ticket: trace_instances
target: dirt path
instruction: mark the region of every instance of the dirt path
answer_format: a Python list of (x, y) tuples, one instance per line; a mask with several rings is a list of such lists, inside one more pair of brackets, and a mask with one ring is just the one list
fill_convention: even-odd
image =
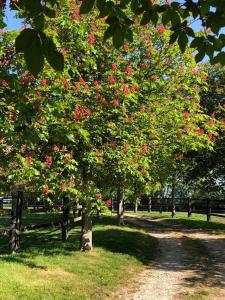
[(152, 221), (147, 219), (143, 220), (138, 218), (129, 217), (126, 219), (149, 231), (152, 236), (157, 238), (159, 243), (159, 254), (155, 261), (150, 264), (148, 269), (139, 276), (133, 290), (127, 290), (125, 294), (121, 295), (118, 298), (126, 300), (141, 300), (196, 299), (221, 299), (225, 299), (225, 235), (218, 235), (206, 233), (198, 233), (189, 229), (179, 227), (173, 228), (164, 226), (160, 226), (160, 221)]

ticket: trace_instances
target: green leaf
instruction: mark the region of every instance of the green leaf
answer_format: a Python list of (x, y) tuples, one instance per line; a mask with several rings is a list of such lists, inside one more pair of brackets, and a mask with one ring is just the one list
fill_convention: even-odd
[(169, 10), (167, 10), (163, 13), (162, 18), (162, 22), (164, 26), (168, 24), (170, 22), (171, 18), (171, 11)]
[(196, 63), (197, 63), (203, 60), (204, 56), (205, 56), (205, 52), (203, 51), (201, 51), (195, 55), (195, 59)]
[(48, 62), (55, 70), (62, 71), (64, 68), (64, 58), (62, 54), (58, 51), (53, 41), (49, 38), (43, 34), (41, 35), (42, 39), (43, 52)]
[(44, 57), (41, 44), (40, 38), (38, 33), (37, 31), (30, 45), (24, 50), (24, 56), (27, 66), (28, 70), (34, 75), (36, 76), (43, 68), (44, 62)]
[(213, 63), (219, 63), (223, 66), (225, 66), (225, 52), (220, 52), (215, 58), (214, 56)]
[(17, 37), (15, 43), (16, 51), (17, 53), (24, 52), (29, 46), (32, 43), (36, 33), (35, 30), (28, 28), (26, 29), (24, 29)]
[(48, 17), (51, 18), (55, 18), (56, 14), (55, 10), (45, 6), (43, 9), (43, 13)]
[(117, 25), (115, 28), (113, 35), (113, 44), (115, 48), (119, 49), (124, 43), (125, 34), (124, 33), (124, 28), (121, 28), (123, 27)]
[(175, 43), (176, 39), (177, 40), (179, 33), (180, 32), (176, 31), (174, 32), (172, 33), (174, 34), (171, 34), (169, 42), (170, 45)]
[(131, 29), (127, 29), (125, 33), (125, 37), (128, 41), (132, 43), (133, 41), (133, 33)]
[(114, 26), (109, 26), (106, 30), (104, 34), (103, 40), (104, 42), (113, 36), (114, 30)]
[(145, 11), (142, 17), (140, 24), (143, 26), (149, 23), (151, 19), (152, 15), (152, 10), (147, 10), (149, 11)]
[(184, 53), (188, 42), (188, 38), (185, 32), (186, 31), (181, 31), (178, 38), (178, 44), (182, 53)]
[(96, 0), (83, 0), (81, 5), (80, 8), (80, 12), (81, 14), (85, 14), (91, 11), (94, 5), (95, 1)]
[(71, 132), (70, 134), (67, 134), (66, 137), (69, 141), (74, 142), (75, 142), (74, 136)]

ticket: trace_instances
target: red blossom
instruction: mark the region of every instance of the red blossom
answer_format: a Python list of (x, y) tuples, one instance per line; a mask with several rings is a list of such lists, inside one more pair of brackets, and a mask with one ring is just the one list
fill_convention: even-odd
[(150, 58), (151, 57), (151, 53), (150, 52), (146, 52), (145, 55), (146, 58)]
[(105, 201), (105, 205), (106, 207), (110, 207), (112, 205), (112, 201), (113, 200), (109, 199)]
[(59, 151), (59, 147), (55, 144), (54, 143), (53, 148), (54, 152), (58, 152)]
[(65, 161), (67, 162), (71, 160), (71, 155), (69, 153), (67, 156), (66, 154)]
[(126, 70), (126, 74), (127, 76), (131, 76), (133, 71), (131, 66), (127, 66)]
[(75, 9), (73, 12), (72, 17), (73, 20), (78, 20), (79, 18), (79, 9)]
[(204, 129), (197, 129), (196, 132), (198, 135), (203, 135), (204, 133)]
[(30, 154), (27, 154), (25, 157), (25, 161), (28, 166), (32, 163), (32, 156), (31, 158)]
[(47, 84), (47, 82), (44, 78), (41, 83), (42, 87), (45, 87)]
[(129, 89), (127, 85), (124, 85), (123, 87), (123, 91), (125, 94), (129, 93)]
[(118, 107), (119, 105), (120, 104), (118, 99), (114, 99), (113, 102), (114, 107)]
[(129, 145), (127, 144), (124, 145), (124, 150), (127, 152), (129, 149)]
[(117, 66), (114, 62), (112, 65), (112, 71), (115, 71), (113, 72), (117, 71)]
[(158, 32), (163, 33), (165, 31), (165, 27), (162, 25), (158, 25), (156, 28)]
[(188, 111), (184, 111), (183, 114), (184, 119), (189, 119), (190, 117), (190, 113)]
[(134, 24), (136, 27), (139, 23), (138, 19), (134, 19)]
[(44, 186), (43, 191), (43, 193), (47, 195), (49, 192), (49, 188), (46, 184), (46, 186)]
[(69, 187), (74, 187), (75, 183), (75, 180), (73, 179), (71, 179), (69, 185), (71, 186)]
[(187, 132), (190, 130), (189, 126), (187, 125), (184, 126), (184, 131)]
[(109, 83), (111, 84), (115, 84), (116, 80), (114, 76), (111, 75), (109, 79)]
[(66, 183), (64, 182), (62, 183), (61, 184), (61, 190), (64, 191), (67, 187)]
[(96, 199), (100, 200), (102, 198), (102, 194), (100, 193), (98, 193), (95, 195)]
[(52, 156), (46, 155), (45, 156), (45, 166), (48, 168), (52, 165), (53, 161), (53, 160)]
[(148, 147), (145, 143), (142, 147), (142, 155), (146, 155), (148, 152)]
[(82, 86), (85, 82), (86, 81), (82, 78), (84, 77), (80, 77), (79, 80), (79, 82)]
[(123, 48), (126, 52), (127, 50), (128, 52), (129, 48), (128, 44), (124, 44)]
[(96, 39), (95, 35), (89, 35), (88, 39), (88, 43), (92, 45), (94, 44)]

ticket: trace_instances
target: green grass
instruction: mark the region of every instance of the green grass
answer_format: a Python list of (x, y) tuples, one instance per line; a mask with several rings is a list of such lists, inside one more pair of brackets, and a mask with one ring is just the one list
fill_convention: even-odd
[(171, 224), (179, 224), (183, 225), (188, 228), (204, 230), (209, 231), (214, 231), (220, 233), (225, 233), (225, 218), (212, 216), (210, 222), (206, 222), (206, 216), (201, 214), (195, 214), (194, 212), (190, 218), (188, 217), (186, 212), (177, 212), (176, 214), (176, 218), (172, 220), (171, 213), (172, 212), (163, 212), (161, 215), (160, 213), (155, 211), (149, 213), (147, 212), (142, 212), (144, 211), (136, 213), (138, 216), (147, 217), (149, 217), (153, 219), (162, 219), (162, 224), (166, 222)]
[[(22, 226), (35, 225), (44, 224), (53, 222), (57, 222), (61, 221), (62, 216), (61, 212), (33, 212), (31, 213), (27, 212), (23, 212), (22, 219)], [(11, 219), (10, 215), (5, 215), (7, 216), (0, 216), (0, 229), (2, 228), (6, 228), (10, 226), (10, 223)]]
[(60, 241), (60, 232), (57, 228), (45, 230), (26, 231), (22, 236), (22, 252), (15, 255), (11, 255), (7, 254), (7, 237), (0, 237), (0, 299), (9, 300), (29, 299), (47, 300), (52, 299), (56, 300), (99, 299), (104, 299), (118, 289), (121, 284), (127, 284), (131, 283), (133, 277), (144, 269), (144, 265), (154, 258), (157, 250), (157, 241), (143, 231), (134, 228), (124, 227), (120, 228), (116, 226), (113, 219), (109, 218), (101, 218), (94, 227), (94, 250), (91, 254), (79, 252), (79, 227), (73, 228), (70, 233), (70, 236), (67, 242)]

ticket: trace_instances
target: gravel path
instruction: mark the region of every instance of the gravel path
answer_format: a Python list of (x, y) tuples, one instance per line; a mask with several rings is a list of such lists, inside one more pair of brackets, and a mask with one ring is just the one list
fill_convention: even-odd
[[(204, 233), (199, 233), (187, 229), (166, 227), (161, 227), (160, 222), (145, 220), (137, 218), (127, 217), (128, 220), (148, 230), (152, 236), (157, 238), (159, 243), (159, 254), (155, 261), (150, 264), (148, 269), (139, 276), (133, 289), (127, 290), (124, 294), (117, 297), (124, 300), (167, 300), (171, 299), (175, 300), (184, 299), (181, 293), (194, 293), (193, 284), (205, 288), (215, 289), (216, 293), (213, 298), (203, 295), (203, 299), (225, 299), (225, 235), (219, 235)], [(195, 251), (191, 248), (196, 248), (196, 245), (201, 247), (200, 251), (197, 247), (196, 256), (194, 260), (190, 259), (196, 254), (188, 251)], [(203, 252), (201, 255), (201, 248)]]

